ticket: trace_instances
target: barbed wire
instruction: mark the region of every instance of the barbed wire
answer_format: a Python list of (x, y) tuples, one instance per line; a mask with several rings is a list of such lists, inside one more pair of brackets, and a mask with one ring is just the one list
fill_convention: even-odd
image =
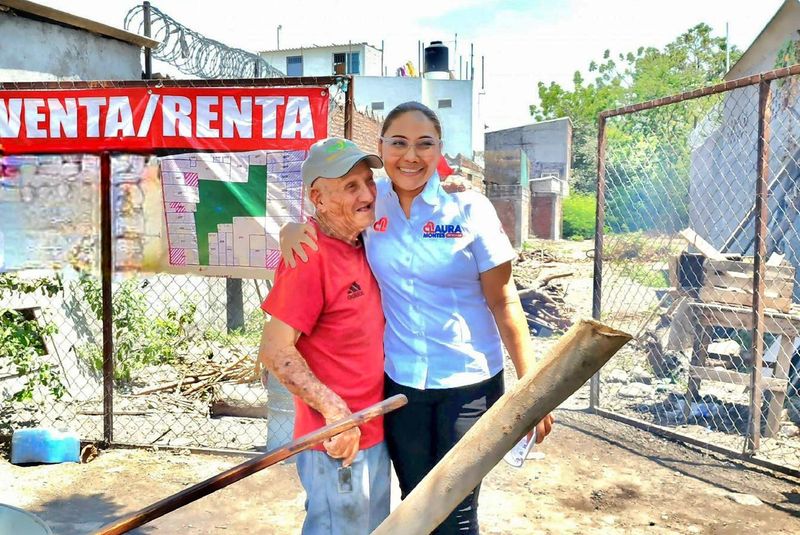
[[(225, 78), (280, 77), (285, 75), (258, 55), (241, 49), (230, 47), (218, 41), (211, 39), (188, 28), (155, 7), (150, 6), (152, 38), (160, 42), (153, 52), (154, 58), (175, 66), (184, 74), (209, 79)], [(133, 28), (141, 35), (144, 25), (144, 6), (136, 5), (125, 16), (124, 27), (127, 31)]]

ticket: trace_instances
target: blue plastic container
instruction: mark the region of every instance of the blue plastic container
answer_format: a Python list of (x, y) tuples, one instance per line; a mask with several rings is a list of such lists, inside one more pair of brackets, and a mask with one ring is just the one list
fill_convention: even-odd
[(15, 430), (12, 436), (11, 453), (11, 464), (80, 462), (80, 441), (78, 435), (72, 432), (64, 432), (47, 428), (31, 428), (29, 429)]

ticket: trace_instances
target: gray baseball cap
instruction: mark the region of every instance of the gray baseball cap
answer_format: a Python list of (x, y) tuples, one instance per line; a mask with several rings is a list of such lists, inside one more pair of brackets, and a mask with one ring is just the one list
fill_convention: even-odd
[(358, 163), (365, 160), (370, 167), (374, 169), (383, 167), (383, 162), (379, 156), (362, 151), (353, 141), (341, 138), (326, 138), (315, 143), (310, 147), (308, 155), (301, 167), (304, 186), (309, 187), (318, 178), (339, 178), (345, 175)]

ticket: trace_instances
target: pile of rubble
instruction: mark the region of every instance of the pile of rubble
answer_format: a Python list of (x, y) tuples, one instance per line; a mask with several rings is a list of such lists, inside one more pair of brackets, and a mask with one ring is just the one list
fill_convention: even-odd
[(571, 312), (565, 304), (564, 299), (565, 290), (558, 280), (574, 275), (572, 271), (558, 271), (559, 265), (559, 259), (551, 252), (545, 249), (522, 250), (513, 266), (513, 271), (519, 294), (531, 331), (537, 336), (548, 336), (566, 331), (572, 324), (569, 318)]

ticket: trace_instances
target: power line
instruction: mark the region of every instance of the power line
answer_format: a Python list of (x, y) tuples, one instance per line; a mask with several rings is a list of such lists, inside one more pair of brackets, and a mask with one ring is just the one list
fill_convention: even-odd
[[(231, 47), (202, 35), (181, 24), (155, 7), (150, 6), (151, 22), (151, 37), (161, 43), (153, 51), (153, 57), (174, 66), (187, 75), (208, 79), (262, 77), (267, 78), (284, 76), (285, 75), (258, 55), (241, 49)], [(144, 5), (137, 5), (130, 10), (125, 17), (124, 26), (127, 31), (134, 27), (141, 34), (144, 26)]]

